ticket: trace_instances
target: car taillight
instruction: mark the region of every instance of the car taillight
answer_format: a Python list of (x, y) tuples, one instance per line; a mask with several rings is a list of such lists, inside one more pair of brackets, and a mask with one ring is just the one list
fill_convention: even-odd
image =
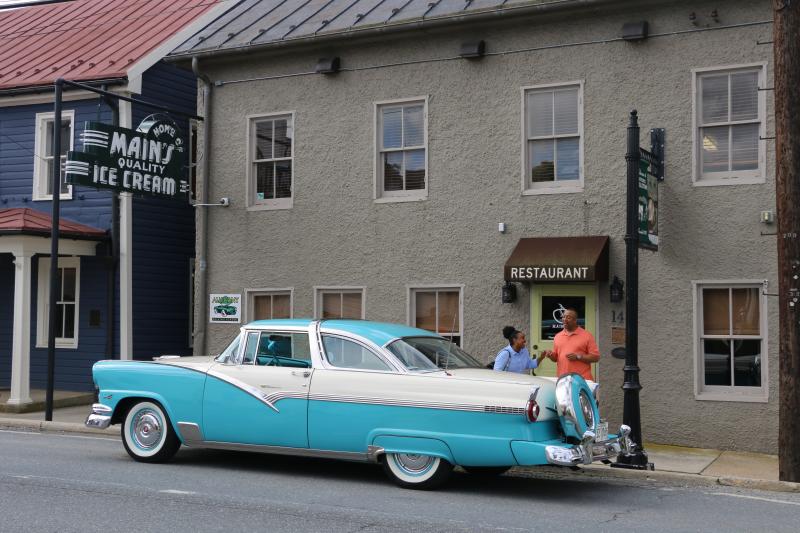
[(527, 403), (526, 408), (526, 417), (529, 422), (535, 422), (539, 416), (540, 410), (539, 406), (534, 399), (530, 399)]

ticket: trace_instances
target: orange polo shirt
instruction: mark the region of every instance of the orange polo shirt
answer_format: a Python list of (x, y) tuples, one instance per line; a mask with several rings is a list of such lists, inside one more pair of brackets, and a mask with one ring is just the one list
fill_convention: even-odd
[(555, 335), (553, 342), (554, 347), (554, 351), (557, 355), (557, 375), (560, 376), (570, 373), (577, 373), (586, 379), (594, 381), (591, 371), (591, 364), (585, 361), (579, 360), (572, 360), (567, 359), (567, 354), (572, 353), (583, 355), (600, 355), (599, 349), (592, 334), (579, 326), (573, 332), (569, 332), (565, 329)]

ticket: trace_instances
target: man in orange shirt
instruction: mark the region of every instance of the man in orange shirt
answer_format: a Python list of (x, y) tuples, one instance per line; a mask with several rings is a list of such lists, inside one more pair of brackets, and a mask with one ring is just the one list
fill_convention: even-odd
[(557, 373), (559, 377), (571, 373), (578, 373), (585, 379), (594, 381), (591, 371), (591, 364), (599, 360), (600, 354), (597, 344), (591, 333), (578, 326), (578, 314), (575, 309), (569, 308), (564, 312), (563, 319), (564, 329), (555, 336), (553, 341), (554, 349), (550, 351), (545, 351), (544, 354), (557, 364)]

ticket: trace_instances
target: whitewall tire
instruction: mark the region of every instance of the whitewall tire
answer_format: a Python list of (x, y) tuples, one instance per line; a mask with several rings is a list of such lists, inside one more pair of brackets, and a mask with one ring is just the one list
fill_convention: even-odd
[(399, 487), (424, 490), (438, 487), (448, 479), (454, 467), (447, 461), (438, 457), (418, 454), (386, 453), (384, 457), (383, 464), (387, 474)]
[(176, 453), (181, 444), (174, 430), (166, 413), (160, 405), (154, 402), (142, 400), (136, 403), (131, 407), (126, 415), (121, 431), (124, 448), (131, 457), (137, 461), (154, 463), (168, 460)]

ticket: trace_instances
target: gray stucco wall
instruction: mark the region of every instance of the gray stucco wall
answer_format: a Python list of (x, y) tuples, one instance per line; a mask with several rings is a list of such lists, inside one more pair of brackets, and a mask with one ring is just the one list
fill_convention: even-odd
[[(771, 23), (716, 30), (720, 26), (771, 20), (770, 2), (732, 1), (719, 10), (719, 24), (703, 14), (718, 6), (681, 3), (639, 5), (634, 16), (625, 8), (522, 20), (515, 24), (427, 31), (370, 42), (354, 41), (278, 54), (242, 56), (202, 62), (211, 79), (227, 81), (311, 71), (319, 56), (341, 55), (344, 68), (455, 56), (461, 42), (483, 37), (492, 52), (617, 38), (624, 21), (649, 20), (651, 35), (708, 27), (708, 31), (658, 36), (639, 43), (607, 42), (487, 57), (479, 61), (440, 61), (340, 73), (225, 84), (215, 88), (209, 198), (231, 197), (231, 207), (209, 209), (208, 291), (212, 293), (243, 293), (248, 288), (294, 288), (294, 317), (312, 315), (315, 286), (365, 286), (367, 319), (406, 322), (409, 285), (463, 284), (465, 349), (486, 360), (502, 346), (500, 329), (507, 324), (530, 328), (529, 287), (519, 286), (517, 303), (501, 304), (502, 266), (520, 237), (610, 235), (611, 274), (624, 278), (625, 128), (630, 108), (638, 108), (645, 145), (650, 127), (667, 128), (667, 179), (660, 185), (660, 251), (640, 253), (640, 352), (643, 435), (650, 442), (757, 451), (774, 451), (777, 441), (777, 304), (767, 299), (769, 402), (716, 402), (695, 400), (693, 280), (768, 280), (777, 287), (775, 237), (761, 235), (775, 230), (758, 222), (760, 210), (774, 209), (774, 146), (767, 140), (766, 184), (700, 187), (692, 185), (692, 69), (766, 62), (768, 86), (772, 85), (771, 47), (755, 43), (772, 39)], [(521, 87), (581, 80), (584, 85), (583, 115), (585, 188), (583, 193), (527, 196), (521, 195)], [(374, 203), (374, 101), (428, 96), (429, 192), (425, 202)], [(295, 117), (294, 202), (291, 210), (247, 211), (245, 197), (247, 115), (294, 111)], [(602, 411), (615, 426), (622, 419), (622, 361), (610, 358), (611, 310), (622, 311), (624, 304), (608, 304), (608, 283), (598, 284), (598, 341), (601, 348)], [(210, 350), (220, 350), (237, 330), (234, 325), (207, 324)], [(767, 135), (773, 135), (772, 92), (767, 92)], [(698, 12), (700, 26), (692, 26), (688, 14)], [(509, 224), (505, 235), (496, 230), (500, 221)]]

